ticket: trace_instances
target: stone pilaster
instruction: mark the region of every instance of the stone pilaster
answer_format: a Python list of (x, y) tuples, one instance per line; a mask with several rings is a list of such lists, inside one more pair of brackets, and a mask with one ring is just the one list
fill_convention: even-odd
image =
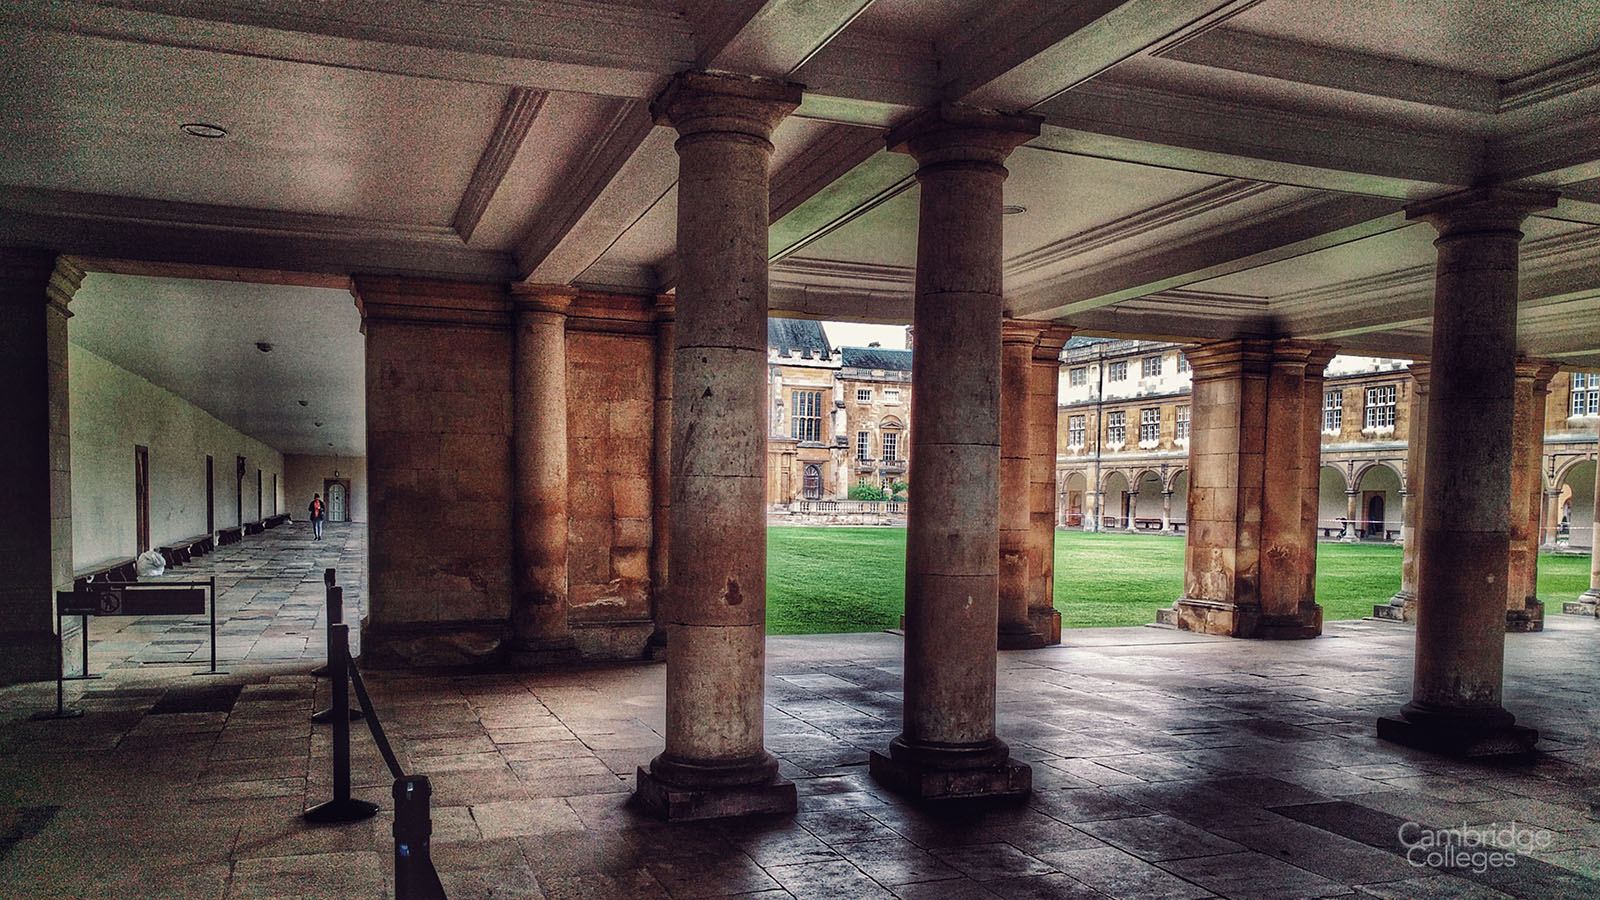
[(654, 452), (652, 456), (652, 525), (653, 541), (650, 560), (652, 588), (652, 609), (655, 627), (649, 642), (651, 657), (665, 659), (669, 586), (669, 550), (670, 540), (672, 411), (675, 316), (674, 297), (665, 293), (656, 298), (654, 425)]
[(1409, 407), (1408, 438), (1402, 521), (1402, 568), (1400, 589), (1388, 602), (1374, 607), (1374, 617), (1415, 623), (1416, 619), (1416, 596), (1417, 563), (1420, 547), (1417, 529), (1425, 482), (1424, 462), (1427, 432), (1430, 368), (1427, 363), (1415, 361), (1410, 366), (1411, 386), (1411, 401)]
[(363, 664), (378, 667), (477, 666), (503, 663), (509, 637), (514, 575), (512, 436), (512, 322), (506, 290), (501, 286), (409, 278), (356, 276), (354, 290), (365, 334), (369, 523), (370, 617), (362, 637)]
[(679, 269), (674, 337), (669, 562), (671, 585), (667, 611), (666, 744), (664, 751), (638, 773), (635, 797), (645, 808), (668, 819), (701, 819), (745, 814), (793, 812), (796, 807), (795, 785), (777, 776), (777, 762), (764, 748), (766, 361), (768, 184), (772, 129), (801, 102), (800, 86), (745, 77), (682, 73), (652, 105), (657, 121), (676, 128), (679, 163), (677, 238)]
[(1427, 750), (1460, 756), (1515, 755), (1531, 751), (1538, 733), (1518, 725), (1501, 703), (1510, 522), (1515, 412), (1515, 356), (1520, 224), (1533, 211), (1555, 205), (1555, 194), (1475, 188), (1411, 206), (1407, 217), (1430, 222), (1438, 232), (1426, 457), (1427, 485), (1418, 524), (1420, 548), (1417, 588), (1417, 626), (1412, 700), (1394, 717), (1380, 718), (1378, 737)]
[(6, 389), (0, 393), (0, 420), (6, 423), (0, 442), (0, 508), (6, 512), (0, 518), (0, 684), (51, 679), (58, 673), (60, 644), (54, 612), (54, 591), (71, 590), (73, 558), (71, 503), (70, 420), (67, 331), (68, 305), (85, 273), (51, 251), (0, 249), (0, 371)]
[(903, 728), (885, 753), (872, 753), (871, 775), (889, 788), (919, 799), (1020, 796), (1031, 790), (1031, 769), (1011, 759), (1008, 746), (995, 734), (1002, 301), (1002, 185), (1008, 173), (1003, 164), (1012, 149), (1039, 133), (1039, 118), (999, 115), (947, 104), (926, 111), (888, 135), (889, 148), (916, 158), (920, 197), (914, 318), (919, 364), (913, 370), (912, 456), (916, 460), (917, 486), (910, 499), (907, 534), (905, 658)]
[(1061, 615), (1054, 605), (1053, 570), (1058, 498), (1056, 460), (1058, 449), (1058, 424), (1060, 353), (1073, 331), (1070, 327), (1057, 325), (1044, 329), (1034, 349), (1030, 378), (1030, 462), (1029, 487), (1030, 517), (1028, 539), (1028, 600), (1029, 618), (1035, 630), (1044, 635), (1048, 645), (1059, 644), (1061, 639)]
[(1563, 612), (1600, 616), (1600, 465), (1597, 465), (1594, 490), (1594, 522), (1592, 527), (1591, 548), (1591, 568), (1589, 588), (1574, 602), (1563, 604)]
[(1510, 567), (1506, 581), (1507, 589), (1506, 631), (1511, 632), (1534, 632), (1543, 630), (1544, 606), (1537, 598), (1537, 576), (1539, 529), (1543, 490), (1542, 460), (1546, 403), (1550, 380), (1558, 369), (1558, 364), (1547, 360), (1519, 359), (1515, 365), (1513, 459), (1511, 478), (1511, 514), (1509, 535)]
[(1333, 352), (1330, 345), (1288, 340), (1238, 340), (1202, 345), (1186, 353), (1193, 370), (1190, 484), (1184, 596), (1157, 619), (1189, 630), (1240, 637), (1284, 639), (1316, 637), (1321, 632), (1321, 608), (1314, 602), (1316, 477), (1320, 458), (1319, 422), (1323, 368)]
[(536, 668), (574, 661), (578, 656), (569, 626), (568, 515), (568, 441), (566, 323), (568, 310), (577, 292), (569, 288), (544, 285), (514, 284), (511, 290), (513, 329), (512, 385), (514, 585), (510, 614), (512, 630), (508, 662), (517, 668)]
[(1047, 637), (1030, 622), (1028, 590), (1028, 539), (1030, 527), (1030, 484), (1031, 454), (1030, 397), (1033, 354), (1043, 328), (1043, 323), (1007, 318), (1001, 331), (999, 542), (999, 605), (998, 648), (1003, 650), (1034, 649), (1046, 645)]

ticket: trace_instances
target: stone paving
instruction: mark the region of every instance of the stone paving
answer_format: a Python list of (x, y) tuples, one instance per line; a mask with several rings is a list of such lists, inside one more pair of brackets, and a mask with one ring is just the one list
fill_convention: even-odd
[[(767, 743), (800, 790), (800, 813), (791, 818), (667, 826), (638, 816), (626, 805), (634, 771), (661, 749), (663, 666), (645, 663), (544, 674), (427, 677), (369, 672), (379, 711), (407, 770), (433, 779), (434, 857), (451, 900), (475, 898), (992, 898), (1600, 898), (1600, 744), (1594, 664), (1600, 621), (1553, 615), (1546, 633), (1508, 636), (1506, 706), (1545, 733), (1537, 761), (1508, 768), (1443, 760), (1375, 740), (1373, 721), (1408, 698), (1411, 632), (1401, 624), (1333, 623), (1324, 638), (1305, 642), (1234, 641), (1147, 627), (1067, 631), (1065, 647), (1000, 654), (999, 732), (1034, 770), (1035, 791), (1024, 805), (921, 811), (881, 791), (866, 775), (866, 756), (897, 733), (901, 642), (893, 633), (771, 638), (768, 643)], [(321, 657), (315, 613), (322, 567), (335, 561), (355, 581), (359, 532), (314, 545), (284, 528), (220, 551), (205, 563), (231, 582), (222, 599), (229, 675), (200, 677), (141, 646), (138, 619), (106, 633), (91, 653), (107, 679), (68, 686), (83, 719), (35, 722), (28, 715), (54, 702), (51, 683), (0, 689), (0, 898), (376, 898), (393, 895), (388, 814), (354, 826), (306, 828), (297, 813), (331, 794), (329, 729), (307, 720), (328, 689), (306, 673)], [(1408, 862), (1401, 827), (1412, 845), (1437, 828), (1494, 824), (1507, 835), (1514, 820), (1527, 853)], [(355, 793), (388, 808), (388, 775), (361, 724), (354, 725)]]

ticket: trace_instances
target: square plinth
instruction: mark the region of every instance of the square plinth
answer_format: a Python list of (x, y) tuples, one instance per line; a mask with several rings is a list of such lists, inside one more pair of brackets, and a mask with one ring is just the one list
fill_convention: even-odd
[(1436, 725), (1421, 725), (1398, 717), (1380, 717), (1377, 722), (1377, 734), (1380, 739), (1455, 758), (1503, 758), (1514, 759), (1531, 755), (1538, 740), (1538, 730), (1518, 725), (1480, 728), (1442, 728)]
[(1009, 759), (997, 766), (957, 770), (940, 770), (909, 765), (875, 751), (870, 754), (869, 770), (872, 778), (890, 790), (912, 799), (931, 802), (973, 800), (1019, 801), (1031, 793), (1032, 773), (1029, 765)]
[(793, 815), (797, 810), (797, 791), (793, 782), (779, 777), (760, 784), (698, 789), (684, 788), (668, 784), (657, 778), (643, 766), (637, 770), (633, 802), (639, 809), (667, 821), (687, 821), (717, 819), (754, 815)]

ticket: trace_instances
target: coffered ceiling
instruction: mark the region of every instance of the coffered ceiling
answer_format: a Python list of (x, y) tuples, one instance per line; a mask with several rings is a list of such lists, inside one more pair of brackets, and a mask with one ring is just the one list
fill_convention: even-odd
[[(1432, 250), (1427, 227), (1405, 221), (1406, 203), (1485, 183), (1561, 191), (1561, 205), (1529, 221), (1523, 278), (1522, 349), (1600, 368), (1600, 0), (486, 0), (330, 3), (307, 0), (15, 0), (0, 10), (0, 242), (51, 247), (87, 257), (327, 274), (390, 273), (578, 284), (649, 293), (673, 287), (676, 164), (671, 130), (651, 123), (647, 103), (675, 72), (696, 67), (786, 78), (806, 85), (805, 103), (774, 135), (770, 237), (774, 310), (787, 314), (896, 322), (909, 316), (917, 199), (911, 160), (884, 150), (883, 131), (933, 101), (957, 101), (1044, 116), (1043, 133), (1011, 158), (1005, 245), (1008, 304), (1015, 315), (1065, 320), (1090, 333), (1198, 339), (1267, 332), (1336, 339), (1352, 352), (1425, 354)], [(184, 123), (219, 125), (228, 135), (212, 140), (180, 132)]]

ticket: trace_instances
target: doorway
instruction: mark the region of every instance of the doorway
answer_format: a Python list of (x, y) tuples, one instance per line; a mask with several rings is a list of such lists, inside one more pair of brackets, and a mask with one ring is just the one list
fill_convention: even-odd
[(817, 500), (822, 498), (822, 480), (820, 469), (817, 465), (807, 465), (804, 470), (803, 479), (803, 498), (809, 500)]
[(150, 492), (149, 451), (147, 446), (135, 445), (135, 454), (136, 555), (151, 549), (150, 520)]
[(256, 518), (259, 522), (263, 517), (263, 484), (262, 471), (258, 468), (256, 481), (257, 501), (257, 513)]
[(1381, 539), (1384, 535), (1385, 519), (1385, 493), (1381, 491), (1367, 491), (1364, 506), (1366, 513), (1363, 533), (1364, 537)]
[(236, 459), (236, 500), (237, 526), (243, 527), (243, 505), (242, 498), (244, 481), (246, 470), (246, 459), (239, 455)]
[(208, 454), (205, 458), (205, 487), (206, 493), (205, 502), (207, 529), (208, 534), (215, 534), (214, 483), (214, 458)]
[(324, 479), (324, 490), (326, 521), (331, 522), (349, 522), (349, 501), (350, 485), (348, 480), (342, 479)]

